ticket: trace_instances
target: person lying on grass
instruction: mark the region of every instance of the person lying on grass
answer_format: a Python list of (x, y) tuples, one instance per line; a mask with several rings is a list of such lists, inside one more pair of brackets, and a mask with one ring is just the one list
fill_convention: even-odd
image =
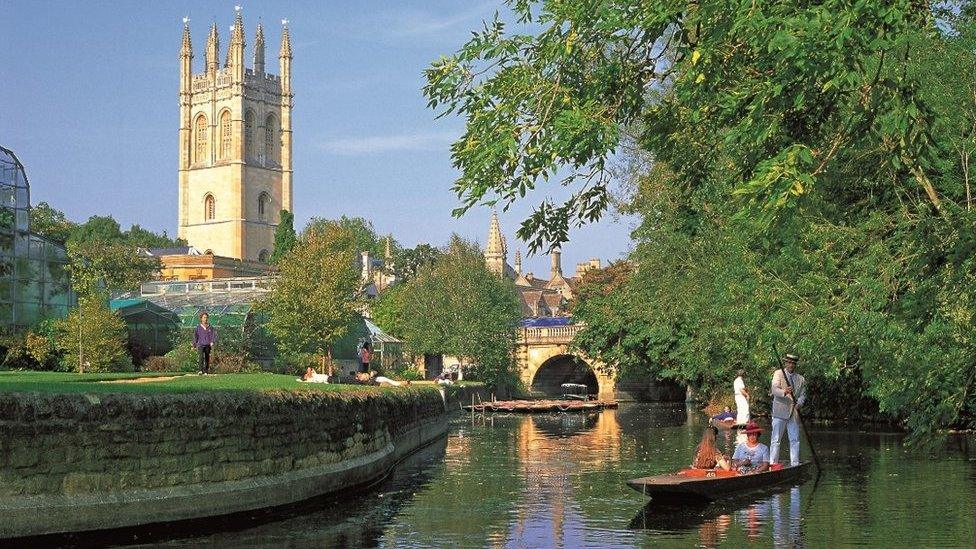
[(299, 379), (299, 381), (307, 382), (320, 383), (329, 383), (330, 376), (325, 374), (318, 374), (312, 367), (308, 367)]
[(395, 386), (410, 385), (409, 381), (400, 382), (384, 376), (377, 376), (375, 371), (371, 371), (367, 373), (363, 372), (355, 374), (354, 378), (359, 383), (371, 385), (388, 386)]

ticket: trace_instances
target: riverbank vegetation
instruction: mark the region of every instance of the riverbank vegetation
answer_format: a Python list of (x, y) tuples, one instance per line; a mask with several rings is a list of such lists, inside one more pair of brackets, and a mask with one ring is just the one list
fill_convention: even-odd
[(465, 375), (494, 387), (515, 388), (519, 383), (514, 369), (513, 354), (517, 323), (521, 316), (520, 303), (512, 281), (497, 276), (487, 269), (481, 249), (474, 243), (468, 242), (455, 235), (445, 250), (420, 263), (413, 277), (386, 290), (373, 307), (373, 315), (380, 327), (405, 341), (409, 352), (416, 355), (439, 354), (457, 357), (466, 362)]
[(426, 93), (433, 108), (467, 117), (466, 132), (451, 150), (461, 175), (454, 186), (464, 209), (486, 201), (512, 202), (556, 175), (577, 191), (565, 204), (542, 203), (518, 230), (538, 250), (564, 242), (570, 226), (596, 220), (610, 207), (615, 165), (625, 160), (622, 210), (641, 217), (629, 266), (618, 266), (582, 293), (575, 313), (590, 326), (577, 343), (591, 355), (620, 366), (689, 383), (711, 392), (726, 391), (736, 368), (747, 368), (753, 385), (765, 386), (772, 366), (771, 345), (798, 353), (814, 393), (810, 406), (829, 403), (834, 415), (845, 416), (856, 406), (875, 406), (923, 436), (952, 425), (976, 425), (976, 260), (976, 235), (970, 167), (976, 147), (976, 8), (969, 1), (931, 5), (907, 1), (744, 4), (621, 0), (599, 4), (520, 0), (509, 3), (521, 19), (540, 30), (531, 34), (509, 34), (501, 21), (490, 22), (455, 54), (435, 62), (428, 71)]

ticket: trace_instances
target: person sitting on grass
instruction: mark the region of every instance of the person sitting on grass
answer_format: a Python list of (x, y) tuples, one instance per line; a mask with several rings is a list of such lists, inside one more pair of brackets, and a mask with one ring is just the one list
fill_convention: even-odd
[(715, 469), (730, 470), (731, 466), (726, 457), (716, 448), (716, 434), (717, 430), (713, 426), (709, 426), (704, 432), (700, 442), (696, 450), (692, 465), (696, 469)]
[(299, 379), (299, 381), (305, 382), (324, 383), (329, 383), (329, 376), (325, 374), (318, 374), (312, 367), (308, 367)]
[(769, 448), (758, 440), (762, 430), (755, 422), (751, 421), (746, 426), (744, 432), (747, 437), (747, 442), (738, 445), (733, 455), (732, 464), (741, 473), (754, 473), (767, 471), (769, 467)]
[(713, 420), (731, 423), (735, 421), (736, 417), (734, 413), (731, 410), (729, 406), (725, 406), (723, 412), (722, 412), (711, 417)]

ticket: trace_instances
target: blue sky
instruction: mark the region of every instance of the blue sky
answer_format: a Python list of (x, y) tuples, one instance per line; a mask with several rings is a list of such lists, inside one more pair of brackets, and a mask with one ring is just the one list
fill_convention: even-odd
[[(456, 174), (450, 163), (449, 144), (463, 129), (462, 119), (436, 119), (421, 93), (423, 69), (439, 56), (455, 51), (496, 10), (506, 13), (501, 0), (489, 1), (242, 3), (250, 58), (254, 31), (259, 19), (266, 27), (269, 72), (276, 72), (281, 19), (288, 18), (293, 45), (295, 212), (299, 225), (311, 217), (363, 216), (371, 219), (379, 233), (391, 233), (407, 247), (422, 241), (442, 245), (453, 231), (485, 243), (490, 211), (484, 207), (455, 220), (449, 213), (458, 203), (450, 188)], [(178, 57), (183, 16), (190, 17), (196, 73), (201, 71), (208, 27), (215, 20), (221, 33), (221, 61), (225, 55), (236, 2), (10, 2), (4, 2), (0, 30), (5, 53), (0, 70), (0, 143), (14, 151), (26, 166), (34, 202), (47, 201), (76, 220), (110, 213), (125, 226), (135, 223), (175, 235), (177, 210)], [(617, 259), (628, 250), (631, 220), (606, 216), (601, 223), (575, 230), (563, 251), (564, 270), (589, 257)], [(512, 258), (515, 247), (526, 248), (513, 236), (520, 220), (545, 196), (565, 197), (565, 190), (555, 185), (538, 189), (528, 201), (500, 214)], [(525, 261), (527, 269), (548, 274), (548, 259), (538, 256)]]

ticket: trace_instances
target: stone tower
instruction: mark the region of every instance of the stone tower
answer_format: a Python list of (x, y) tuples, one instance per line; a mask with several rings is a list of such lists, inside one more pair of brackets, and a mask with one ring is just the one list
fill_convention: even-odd
[(506, 275), (506, 269), (507, 253), (504, 236), (502, 234), (497, 214), (497, 212), (493, 211), (489, 231), (488, 238), (484, 254), (487, 268), (500, 277)]
[(292, 107), (291, 72), (292, 53), (287, 21), (283, 21), (279, 59), (280, 75), (265, 73), (265, 40), (263, 27), (259, 24), (256, 30), (252, 68), (245, 68), (245, 44), (243, 20), (239, 8), (231, 32), (224, 67), (219, 66), (220, 42), (216, 24), (211, 26), (206, 47), (204, 73), (193, 74), (193, 55), (188, 24), (184, 25), (180, 56), (179, 209), (178, 236), (202, 251), (237, 259), (267, 261), (272, 251), (274, 232), (282, 209), (292, 211), (291, 111)]

